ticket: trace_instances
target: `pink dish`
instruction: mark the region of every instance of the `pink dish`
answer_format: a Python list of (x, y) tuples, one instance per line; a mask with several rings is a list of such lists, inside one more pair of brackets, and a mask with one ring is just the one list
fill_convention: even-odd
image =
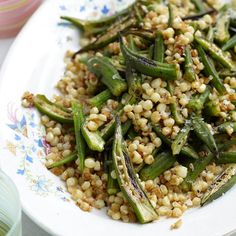
[(28, 19), (42, 2), (42, 0), (2, 0), (4, 1), (0, 1), (0, 38), (6, 38), (15, 36), (19, 31)]

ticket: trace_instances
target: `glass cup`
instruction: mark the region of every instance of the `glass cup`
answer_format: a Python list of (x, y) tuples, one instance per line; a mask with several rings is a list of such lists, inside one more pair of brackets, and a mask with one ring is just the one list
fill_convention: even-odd
[(40, 4), (43, 0), (4, 0), (2, 1), (0, 0), (0, 38), (7, 38), (15, 36), (26, 22), (29, 17), (30, 17)]
[(22, 236), (21, 214), (21, 206), (18, 192), (16, 187), (10, 178), (0, 170), (0, 236)]

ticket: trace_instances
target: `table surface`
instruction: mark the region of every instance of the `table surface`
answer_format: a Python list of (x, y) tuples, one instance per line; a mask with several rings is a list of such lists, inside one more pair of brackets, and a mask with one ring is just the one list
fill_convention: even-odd
[[(23, 213), (22, 214), (22, 218), (23, 234), (21, 235), (26, 236), (50, 236), (50, 235), (32, 221), (28, 216)], [(1, 66), (7, 53), (7, 52), (11, 45), (14, 40), (14, 38), (10, 38), (12, 39), (5, 39), (0, 40), (0, 69), (1, 67)]]

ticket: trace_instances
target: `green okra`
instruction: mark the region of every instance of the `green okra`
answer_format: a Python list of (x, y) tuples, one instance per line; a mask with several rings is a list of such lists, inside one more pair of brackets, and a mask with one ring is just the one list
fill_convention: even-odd
[(101, 76), (101, 80), (109, 89), (114, 96), (119, 96), (124, 92), (127, 90), (127, 84), (123, 78), (121, 77), (116, 69), (110, 62), (108, 58), (104, 57), (101, 57), (95, 56), (93, 57), (92, 57), (87, 60), (87, 64), (90, 70), (98, 76)]
[(36, 108), (42, 113), (46, 115), (52, 119), (57, 121), (63, 123), (73, 124), (73, 120), (71, 110), (70, 110), (50, 101), (45, 95), (38, 94), (33, 96), (33, 103)]
[(73, 55), (73, 59), (78, 54), (92, 50), (95, 50), (103, 48), (109, 44), (117, 40), (118, 38), (118, 33), (135, 25), (136, 24), (136, 20), (134, 19), (129, 19), (125, 18), (123, 20), (112, 27), (111, 27), (106, 31), (102, 34), (95, 40), (86, 46), (82, 48)]
[(189, 109), (190, 109), (198, 113), (199, 112), (203, 109), (206, 102), (209, 97), (210, 93), (210, 90), (208, 86), (207, 86), (204, 92), (190, 99), (187, 105)]
[[(188, 144), (189, 145), (185, 145), (182, 149), (180, 153), (181, 154), (188, 157), (195, 159), (198, 159), (199, 157), (198, 153), (195, 151), (193, 147)], [(166, 136), (162, 134), (161, 129), (159, 126), (152, 126), (152, 127), (154, 131), (161, 140), (170, 147), (171, 147), (172, 143), (172, 140), (167, 137)]]
[(174, 18), (173, 14), (173, 10), (171, 4), (169, 3), (167, 4), (168, 8), (168, 16), (169, 14), (168, 19), (168, 27), (172, 27)]
[(183, 182), (182, 182), (180, 186), (182, 189), (182, 190), (186, 191), (186, 192), (191, 190), (192, 185), (196, 180), (199, 175), (214, 158), (214, 155), (209, 149), (205, 148), (203, 150), (199, 152), (200, 157), (193, 163), (193, 168), (189, 168), (187, 175)]
[(236, 152), (222, 152), (219, 154), (219, 158), (216, 161), (217, 164), (225, 164), (236, 163)]
[(184, 79), (185, 79), (191, 82), (195, 80), (196, 79), (196, 75), (193, 67), (193, 63), (191, 53), (191, 49), (190, 45), (187, 45), (185, 48), (185, 55), (184, 72)]
[(126, 79), (128, 86), (128, 91), (130, 95), (137, 96), (137, 97), (141, 95), (143, 90), (142, 87), (142, 79), (141, 75), (137, 73), (135, 74), (131, 67), (132, 66), (128, 63), (127, 62), (126, 69)]
[(232, 48), (236, 45), (236, 35), (235, 35), (232, 37), (226, 42), (225, 43), (222, 47), (222, 50), (225, 51), (226, 51)]
[(235, 185), (236, 181), (236, 164), (231, 164), (225, 169), (221, 175), (219, 175), (209, 187), (203, 197), (201, 201), (201, 204), (202, 206), (207, 204), (223, 195), (225, 193), (231, 188)]
[(63, 159), (52, 164), (48, 166), (48, 169), (50, 169), (62, 166), (66, 164), (72, 163), (71, 162), (76, 160), (78, 158), (77, 153), (77, 151), (75, 151), (73, 152), (67, 156), (63, 158)]
[[(183, 117), (180, 113), (178, 109), (177, 105), (178, 104), (174, 101), (170, 103), (170, 107), (171, 113), (176, 123), (176, 124), (180, 125), (184, 123)], [(174, 88), (172, 83), (170, 82), (172, 81), (167, 81), (167, 89), (170, 93), (172, 97), (174, 93)]]
[(171, 146), (173, 156), (174, 155), (175, 155), (179, 154), (186, 143), (188, 138), (189, 133), (191, 128), (189, 124), (186, 124), (180, 131), (177, 135), (175, 139), (172, 143)]
[[(152, 32), (154, 31), (141, 29), (131, 28), (133, 29), (128, 29), (122, 32), (122, 35), (126, 36), (127, 35), (134, 35), (140, 37), (140, 38), (145, 40), (149, 42), (153, 42), (153, 41), (155, 38), (155, 34)], [(132, 48), (129, 49), (133, 50)]]
[(142, 223), (147, 223), (157, 219), (158, 215), (151, 203), (146, 194), (142, 188), (141, 184), (138, 179), (134, 170), (132, 163), (128, 154), (128, 151), (123, 139), (122, 134), (120, 122), (119, 118), (117, 116), (116, 121), (116, 127), (112, 150), (113, 164), (116, 172), (117, 178), (120, 188), (130, 205), (133, 209), (136, 215), (139, 222)]
[(72, 104), (72, 111), (74, 123), (75, 138), (76, 142), (76, 146), (77, 156), (79, 160), (79, 167), (81, 172), (83, 172), (84, 168), (84, 164), (86, 149), (86, 143), (83, 137), (81, 129), (84, 122), (84, 116), (83, 107), (81, 104), (77, 104), (79, 103), (73, 101)]
[(212, 152), (217, 155), (218, 155), (218, 149), (214, 138), (206, 123), (202, 120), (204, 119), (198, 116), (193, 116), (192, 119), (192, 124), (193, 130), (197, 136), (210, 150)]
[(169, 80), (173, 80), (177, 79), (177, 69), (175, 65), (171, 64), (157, 62), (153, 60), (141, 56), (135, 52), (132, 51), (124, 45), (124, 43), (122, 37), (120, 37), (120, 45), (122, 53), (125, 59), (126, 63), (128, 62), (135, 70), (143, 74), (154, 77), (160, 77), (163, 79)]
[(211, 83), (214, 87), (220, 94), (224, 94), (226, 93), (226, 89), (224, 86), (224, 85), (219, 77), (217, 72), (212, 61), (208, 57), (203, 49), (200, 45), (197, 45), (197, 49), (199, 54), (200, 59), (202, 62), (204, 66), (204, 73), (208, 76), (212, 76)]
[(227, 133), (227, 129), (232, 128), (234, 133), (235, 131), (236, 133), (236, 122), (226, 122), (222, 124), (217, 127), (218, 132), (223, 133)]
[(98, 131), (93, 132), (88, 129), (87, 126), (88, 122), (87, 121), (82, 125), (81, 129), (83, 136), (89, 148), (94, 151), (102, 152), (104, 149), (105, 143), (104, 139), (103, 139)]
[(96, 107), (99, 109), (101, 109), (103, 105), (107, 102), (107, 100), (112, 98), (113, 96), (109, 89), (106, 89), (95, 96), (89, 99), (89, 103), (91, 106)]
[(165, 48), (163, 36), (161, 32), (159, 30), (156, 34), (156, 40), (155, 38), (154, 48), (153, 59), (158, 62), (163, 63), (164, 61), (165, 52)]
[(202, 48), (208, 52), (209, 52), (212, 57), (213, 58), (227, 68), (233, 70), (235, 70), (236, 67), (234, 61), (233, 63), (232, 59), (229, 54), (227, 54), (223, 51), (215, 44), (204, 39), (200, 37), (195, 36), (195, 40)]
[(167, 170), (172, 167), (177, 160), (175, 156), (174, 156), (169, 152), (163, 152), (159, 154), (158, 154), (153, 163), (149, 165), (144, 166), (139, 173), (140, 178), (145, 181), (150, 179), (152, 180), (159, 176), (164, 172)]

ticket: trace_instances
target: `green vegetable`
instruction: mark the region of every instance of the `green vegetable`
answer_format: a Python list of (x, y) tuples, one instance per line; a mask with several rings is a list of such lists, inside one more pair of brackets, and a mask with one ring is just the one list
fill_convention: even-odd
[(215, 141), (213, 136), (206, 123), (205, 123), (201, 117), (197, 116), (193, 116), (192, 119), (192, 126), (194, 131), (197, 136), (210, 150), (212, 152), (215, 154), (218, 154), (218, 149)]
[(191, 190), (192, 185), (195, 181), (199, 175), (213, 159), (214, 157), (214, 155), (206, 148), (205, 148), (200, 152), (199, 153), (200, 157), (193, 163), (193, 168), (189, 168), (188, 173), (186, 177), (180, 186), (186, 192)]
[(105, 90), (93, 97), (89, 99), (89, 104), (94, 107), (98, 107), (96, 108), (101, 109), (103, 105), (107, 102), (107, 100), (112, 98), (113, 96), (109, 89), (107, 89)]
[(219, 154), (219, 158), (216, 161), (217, 164), (223, 164), (236, 163), (236, 152), (222, 152)]
[(86, 144), (81, 131), (82, 126), (84, 122), (84, 118), (83, 107), (82, 105), (77, 103), (78, 102), (72, 102), (72, 111), (74, 123), (75, 136), (76, 142), (76, 146), (77, 156), (79, 159), (79, 167), (81, 172), (83, 172), (84, 168), (84, 164)]
[(54, 103), (47, 99), (45, 95), (37, 94), (38, 95), (34, 95), (33, 100), (34, 106), (42, 113), (46, 115), (52, 119), (62, 123), (67, 123), (72, 124), (73, 122), (73, 120), (72, 115), (70, 110), (63, 107)]
[(157, 219), (158, 216), (156, 212), (148, 198), (135, 174), (132, 163), (128, 154), (128, 151), (124, 142), (121, 129), (120, 121), (117, 117), (116, 122), (116, 129), (114, 138), (112, 155), (113, 159), (113, 163), (116, 173), (119, 185), (124, 195), (129, 203), (133, 209), (140, 223), (147, 223)]
[(188, 44), (185, 48), (185, 57), (184, 72), (185, 70), (184, 75), (184, 79), (185, 79), (191, 82), (195, 80), (196, 79), (195, 72), (193, 67), (193, 63), (191, 53), (191, 49), (189, 45)]
[[(194, 149), (193, 147), (188, 144), (189, 145), (184, 146), (181, 151), (180, 154), (181, 154), (188, 157), (195, 159), (198, 159), (199, 157), (197, 153)], [(171, 147), (172, 143), (172, 140), (163, 135), (161, 131), (160, 127), (156, 126), (152, 126), (152, 127), (154, 131), (160, 139), (170, 147)]]
[(234, 70), (235, 70), (236, 67), (229, 54), (227, 54), (224, 52), (218, 47), (213, 43), (206, 40), (202, 38), (195, 36), (195, 39), (198, 44), (202, 46), (203, 49), (210, 53), (210, 54), (215, 60), (219, 62), (224, 66), (229, 69)]
[(158, 154), (154, 161), (151, 165), (147, 165), (143, 167), (139, 173), (141, 179), (145, 181), (150, 179), (152, 180), (154, 179), (173, 166), (174, 164), (177, 160), (175, 156), (174, 156), (169, 152), (163, 152), (159, 154)]
[(75, 151), (73, 152), (67, 156), (65, 157), (61, 160), (52, 164), (49, 166), (48, 165), (48, 169), (50, 169), (62, 166), (62, 165), (70, 163), (73, 161), (74, 161), (78, 158), (77, 151)]
[(94, 132), (88, 130), (87, 126), (88, 122), (84, 122), (83, 126), (81, 128), (83, 136), (89, 148), (94, 151), (102, 152), (104, 150), (105, 142), (103, 138), (101, 136), (98, 131)]
[(168, 21), (168, 27), (172, 27), (174, 15), (173, 17), (173, 11), (172, 7), (170, 3), (167, 4), (168, 8), (168, 12), (169, 16)]
[(121, 78), (121, 77), (116, 69), (110, 62), (108, 58), (104, 57), (101, 57), (95, 56), (88, 59), (87, 64), (90, 70), (98, 76), (101, 76), (101, 80), (109, 89), (114, 96), (119, 96), (124, 92), (127, 90), (127, 84), (123, 78)]
[(171, 80), (175, 80), (177, 77), (176, 66), (171, 64), (157, 62), (155, 61), (141, 56), (135, 52), (133, 52), (125, 46), (122, 38), (120, 36), (120, 45), (122, 53), (125, 59), (126, 63), (129, 63), (134, 69), (143, 74), (148, 75), (154, 77), (160, 77), (164, 79)]
[(220, 115), (221, 110), (219, 104), (218, 104), (214, 101), (210, 100), (212, 101), (208, 101), (205, 105), (204, 109), (204, 113), (208, 116), (206, 117), (216, 117)]
[(226, 89), (225, 89), (224, 85), (219, 77), (217, 72), (214, 66), (214, 65), (210, 59), (206, 54), (203, 49), (200, 45), (197, 45), (197, 49), (199, 54), (199, 56), (204, 66), (204, 73), (208, 76), (212, 76), (212, 78), (211, 83), (220, 94), (222, 94), (226, 93)]
[(181, 130), (178, 134), (173, 142), (172, 141), (171, 147), (173, 155), (175, 155), (179, 154), (186, 143), (188, 138), (188, 135), (190, 131), (190, 125), (188, 124), (186, 124)]
[(198, 12), (204, 12), (205, 10), (204, 2), (201, 0), (191, 0), (191, 1), (195, 6)]
[(165, 49), (164, 40), (161, 32), (159, 30), (156, 34), (156, 37), (154, 45), (154, 54), (153, 59), (158, 62), (163, 63), (164, 61), (164, 57)]
[(208, 189), (204, 195), (201, 201), (201, 204), (202, 206), (220, 197), (221, 196), (231, 188), (235, 185), (236, 181), (236, 166), (235, 164), (231, 164), (231, 165), (227, 167), (221, 175), (217, 177)]
[(132, 26), (134, 26), (136, 24), (136, 20), (134, 19), (130, 19), (124, 18), (122, 21), (112, 26), (106, 31), (102, 34), (95, 40), (93, 42), (82, 48), (74, 54), (73, 59), (78, 54), (89, 51), (90, 50), (95, 50), (103, 48), (109, 44), (117, 40), (118, 38), (118, 34), (119, 32), (129, 28)]
[(232, 48), (236, 45), (236, 35), (235, 35), (226, 42), (225, 43), (222, 47), (222, 50), (225, 51)]

